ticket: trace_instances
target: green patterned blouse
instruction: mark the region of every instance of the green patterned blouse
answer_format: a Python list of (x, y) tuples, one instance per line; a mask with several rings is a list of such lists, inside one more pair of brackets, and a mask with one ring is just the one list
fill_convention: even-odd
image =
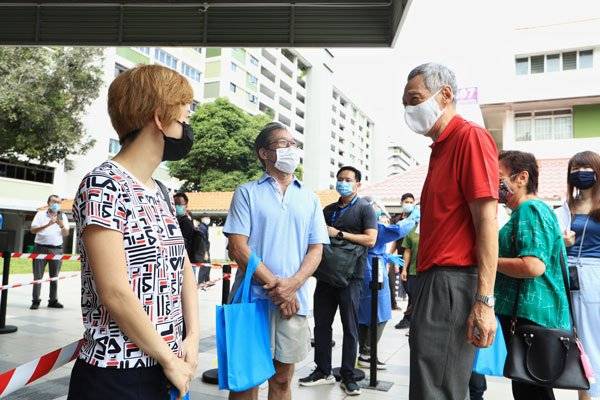
[[(532, 199), (521, 204), (518, 208), (514, 210), (509, 221), (501, 230), (499, 234), (499, 258), (511, 258), (531, 256), (539, 259), (546, 265), (546, 270), (541, 276), (522, 279), (523, 284), (520, 295), (517, 316), (523, 318), (528, 319), (544, 327), (570, 329), (569, 311), (559, 256), (566, 257), (566, 251), (556, 216), (549, 206), (540, 200)], [(496, 300), (495, 312), (500, 315), (511, 316), (517, 291), (518, 283), (521, 279), (512, 278), (498, 272), (496, 280), (495, 292)]]

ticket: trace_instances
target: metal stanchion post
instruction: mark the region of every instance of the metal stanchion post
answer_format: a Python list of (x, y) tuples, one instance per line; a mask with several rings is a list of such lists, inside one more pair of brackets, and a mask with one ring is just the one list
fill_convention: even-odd
[(370, 333), (370, 379), (369, 386), (375, 388), (377, 387), (377, 344), (378, 304), (378, 293), (381, 288), (381, 285), (379, 281), (379, 258), (374, 256), (372, 264), (372, 277), (370, 285), (371, 293), (371, 308)]
[[(222, 272), (223, 276), (222, 283), (223, 281), (222, 290), (222, 304), (227, 304), (230, 292), (231, 286), (231, 265), (227, 264), (222, 266)], [(202, 375), (202, 381), (206, 383), (213, 384), (218, 384), (218, 369), (211, 369), (206, 371)]]
[[(6, 317), (7, 305), (8, 289), (1, 291), (0, 298), (0, 334), (12, 333), (17, 331), (17, 327), (10, 325), (6, 325)], [(9, 276), (11, 256), (11, 252), (7, 251), (2, 252), (3, 256), (3, 266), (2, 285), (8, 285), (9, 281)]]

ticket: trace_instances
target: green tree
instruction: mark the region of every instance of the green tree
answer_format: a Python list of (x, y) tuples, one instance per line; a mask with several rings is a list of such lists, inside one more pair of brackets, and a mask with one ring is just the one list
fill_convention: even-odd
[(23, 156), (44, 163), (65, 161), (69, 165), (67, 157), (73, 154), (83, 154), (95, 143), (86, 133), (80, 119), (86, 108), (98, 95), (102, 80), (102, 70), (100, 62), (103, 53), (100, 48), (69, 47), (0, 47), (0, 128), (0, 153), (2, 157), (15, 160)]
[(194, 144), (190, 153), (184, 160), (168, 163), (171, 175), (185, 182), (181, 189), (195, 191), (230, 191), (240, 184), (260, 177), (263, 171), (254, 151), (254, 141), (261, 128), (272, 119), (263, 114), (254, 116), (247, 113), (224, 98), (219, 98), (213, 102), (200, 105), (191, 118), (191, 125), (195, 134)]

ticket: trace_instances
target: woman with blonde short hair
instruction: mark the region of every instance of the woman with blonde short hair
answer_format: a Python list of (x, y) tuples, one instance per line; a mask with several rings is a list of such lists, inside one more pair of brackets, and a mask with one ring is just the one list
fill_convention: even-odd
[(198, 309), (195, 280), (185, 251), (184, 242), (173, 209), (172, 200), (163, 185), (152, 178), (153, 173), (162, 161), (183, 159), (192, 148), (193, 132), (186, 122), (193, 97), (192, 88), (184, 77), (172, 70), (158, 65), (145, 65), (127, 70), (115, 78), (108, 90), (108, 111), (123, 148), (114, 158), (96, 167), (83, 178), (74, 201), (73, 212), (77, 227), (81, 257), (82, 307), (84, 342), (72, 372), (68, 399), (86, 400), (107, 399), (131, 400), (166, 399), (171, 385), (182, 394), (187, 392), (197, 364), (198, 348)]

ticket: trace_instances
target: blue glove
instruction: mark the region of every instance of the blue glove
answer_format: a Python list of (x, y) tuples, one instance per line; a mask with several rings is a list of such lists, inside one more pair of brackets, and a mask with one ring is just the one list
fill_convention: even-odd
[[(171, 387), (169, 392), (170, 396), (170, 400), (177, 400), (178, 398), (179, 392), (177, 388), (173, 387)], [(189, 393), (187, 393), (183, 396), (183, 400), (189, 400)]]
[(415, 206), (413, 211), (411, 213), (407, 218), (407, 220), (409, 220), (414, 221), (415, 225), (419, 223), (420, 221), (421, 215), (420, 208), (419, 206)]
[(389, 256), (388, 254), (388, 259), (389, 263), (393, 264), (401, 268), (404, 266), (404, 262), (403, 258), (399, 255), (394, 254), (390, 254)]

